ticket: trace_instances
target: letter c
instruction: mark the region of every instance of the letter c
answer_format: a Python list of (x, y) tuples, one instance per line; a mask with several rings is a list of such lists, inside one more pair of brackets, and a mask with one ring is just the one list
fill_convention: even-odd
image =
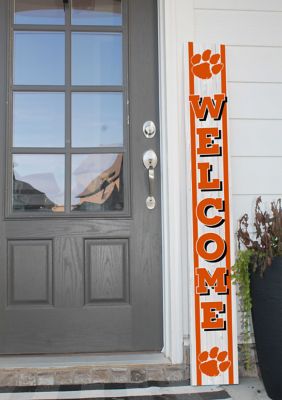
[(213, 217), (208, 217), (207, 214), (208, 210), (213, 207), (219, 211), (224, 211), (224, 200), (221, 198), (207, 198), (202, 200), (201, 201), (197, 207), (197, 216), (200, 221), (201, 222), (208, 227), (216, 227), (220, 225), (224, 222), (224, 218), (218, 215)]

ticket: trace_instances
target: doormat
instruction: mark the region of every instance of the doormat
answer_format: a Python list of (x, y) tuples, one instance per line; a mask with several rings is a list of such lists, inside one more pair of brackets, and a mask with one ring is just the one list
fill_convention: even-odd
[(171, 387), (159, 387), (155, 386), (144, 388), (104, 389), (98, 389), (94, 390), (89, 388), (90, 385), (76, 385), (72, 387), (60, 386), (44, 387), (38, 386), (23, 388), (1, 388), (0, 400), (77, 400), (81, 399), (110, 400), (232, 400), (229, 394), (224, 390), (217, 386), (203, 387), (181, 386)]

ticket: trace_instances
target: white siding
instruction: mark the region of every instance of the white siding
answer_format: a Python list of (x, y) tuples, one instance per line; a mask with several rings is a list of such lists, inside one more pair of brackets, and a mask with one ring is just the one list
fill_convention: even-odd
[[(229, 112), (230, 120), (229, 129), (233, 199), (232, 208), (235, 232), (238, 218), (245, 212), (252, 216), (255, 200), (260, 195), (267, 202), (282, 196), (282, 44), (282, 0), (167, 0), (166, 31), (165, 40), (170, 51), (167, 57), (168, 61), (164, 67), (169, 78), (169, 89), (173, 88), (175, 92), (171, 91), (173, 106), (168, 111), (169, 117), (173, 113), (173, 122), (176, 108), (179, 124), (173, 123), (170, 127), (171, 134), (179, 136), (179, 146), (184, 149), (179, 152), (179, 160), (185, 159), (184, 99), (183, 68), (183, 42), (192, 41), (204, 44), (217, 42), (226, 44)], [(188, 336), (187, 278), (183, 273), (183, 317), (184, 335)], [(184, 272), (186, 265), (187, 238), (184, 221), (185, 213), (181, 207), (183, 250), (181, 254)], [(188, 169), (183, 167), (183, 171), (180, 177), (181, 182), (188, 180)], [(179, 196), (185, 199), (183, 192), (179, 192)], [(162, 87), (166, 89), (166, 84), (162, 82)], [(178, 103), (174, 98), (178, 95)]]
[(254, 195), (258, 194), (279, 195), (282, 191), (282, 157), (233, 157), (231, 165), (232, 169), (232, 190), (234, 195)]
[(209, 8), (216, 9), (238, 10), (267, 11), (282, 11), (282, 5), (281, 0), (236, 0), (238, 1), (232, 0), (195, 0), (194, 2), (196, 10), (198, 8), (211, 9)]
[(253, 83), (229, 83), (228, 87), (229, 107), (229, 117), (239, 119), (269, 119), (276, 120), (278, 119), (282, 120), (282, 85), (275, 84)]
[[(226, 44), (229, 113), (229, 130), (231, 161), (232, 209), (234, 234), (238, 228), (238, 220), (244, 213), (248, 213), (250, 220), (250, 229), (253, 229), (252, 223), (256, 198), (261, 195), (264, 202), (268, 204), (272, 201), (282, 196), (282, 4), (281, 0), (194, 0), (194, 41), (201, 43), (222, 43)], [(239, 333), (240, 331), (240, 317), (238, 316)]]
[[(269, 82), (282, 83), (282, 47), (273, 47), (229, 46), (227, 49), (226, 53), (228, 61), (227, 76), (228, 80), (234, 82)], [(242, 60), (244, 62), (238, 62), (238, 60)], [(282, 21), (282, 12), (281, 14), (281, 23)]]
[(282, 156), (282, 120), (241, 119), (231, 119), (229, 122), (229, 129), (230, 151), (232, 157), (240, 156), (259, 157), (263, 157), (267, 156), (272, 157)]
[(234, 230), (236, 230), (238, 218), (245, 212), (252, 216), (256, 198), (261, 194), (263, 201), (268, 202), (282, 196), (282, 1), (275, 0), (194, 0), (194, 41), (201, 43), (222, 43), (226, 44), (228, 88), (229, 114), (230, 121), (229, 126), (233, 202), (232, 206), (234, 222)]
[(195, 35), (199, 43), (214, 42), (214, 43), (223, 42), (228, 45), (269, 46), (280, 46), (282, 43), (282, 34), (281, 13), (273, 12), (260, 12), (238, 11), (212, 10), (195, 10)]

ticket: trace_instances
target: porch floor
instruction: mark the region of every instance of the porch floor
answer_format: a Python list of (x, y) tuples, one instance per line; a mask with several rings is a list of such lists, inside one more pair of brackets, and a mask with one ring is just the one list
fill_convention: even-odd
[(240, 385), (235, 385), (221, 386), (230, 396), (234, 400), (267, 400), (271, 399), (267, 396), (262, 381), (258, 378), (240, 378)]
[[(66, 399), (70, 400), (87, 399), (118, 399), (125, 400), (126, 398), (133, 399), (139, 398), (140, 400), (145, 399), (156, 399), (160, 400), (163, 396), (164, 400), (170, 397), (165, 395), (175, 394), (177, 398), (196, 400), (209, 399), (217, 400), (221, 399), (232, 400), (269, 400), (262, 383), (258, 378), (242, 378), (239, 385), (194, 387), (190, 386), (162, 387), (150, 387), (139, 389), (122, 389), (100, 390), (84, 390), (82, 386), (80, 390), (72, 391), (35, 392), (10, 392), (0, 393), (0, 400), (41, 400)], [(183, 397), (184, 394), (188, 395)]]

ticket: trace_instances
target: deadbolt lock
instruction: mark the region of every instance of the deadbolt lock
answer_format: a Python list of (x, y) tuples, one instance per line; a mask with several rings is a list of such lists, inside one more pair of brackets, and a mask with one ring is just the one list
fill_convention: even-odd
[(156, 132), (156, 127), (153, 121), (146, 121), (143, 126), (143, 132), (146, 138), (153, 138), (155, 136)]

